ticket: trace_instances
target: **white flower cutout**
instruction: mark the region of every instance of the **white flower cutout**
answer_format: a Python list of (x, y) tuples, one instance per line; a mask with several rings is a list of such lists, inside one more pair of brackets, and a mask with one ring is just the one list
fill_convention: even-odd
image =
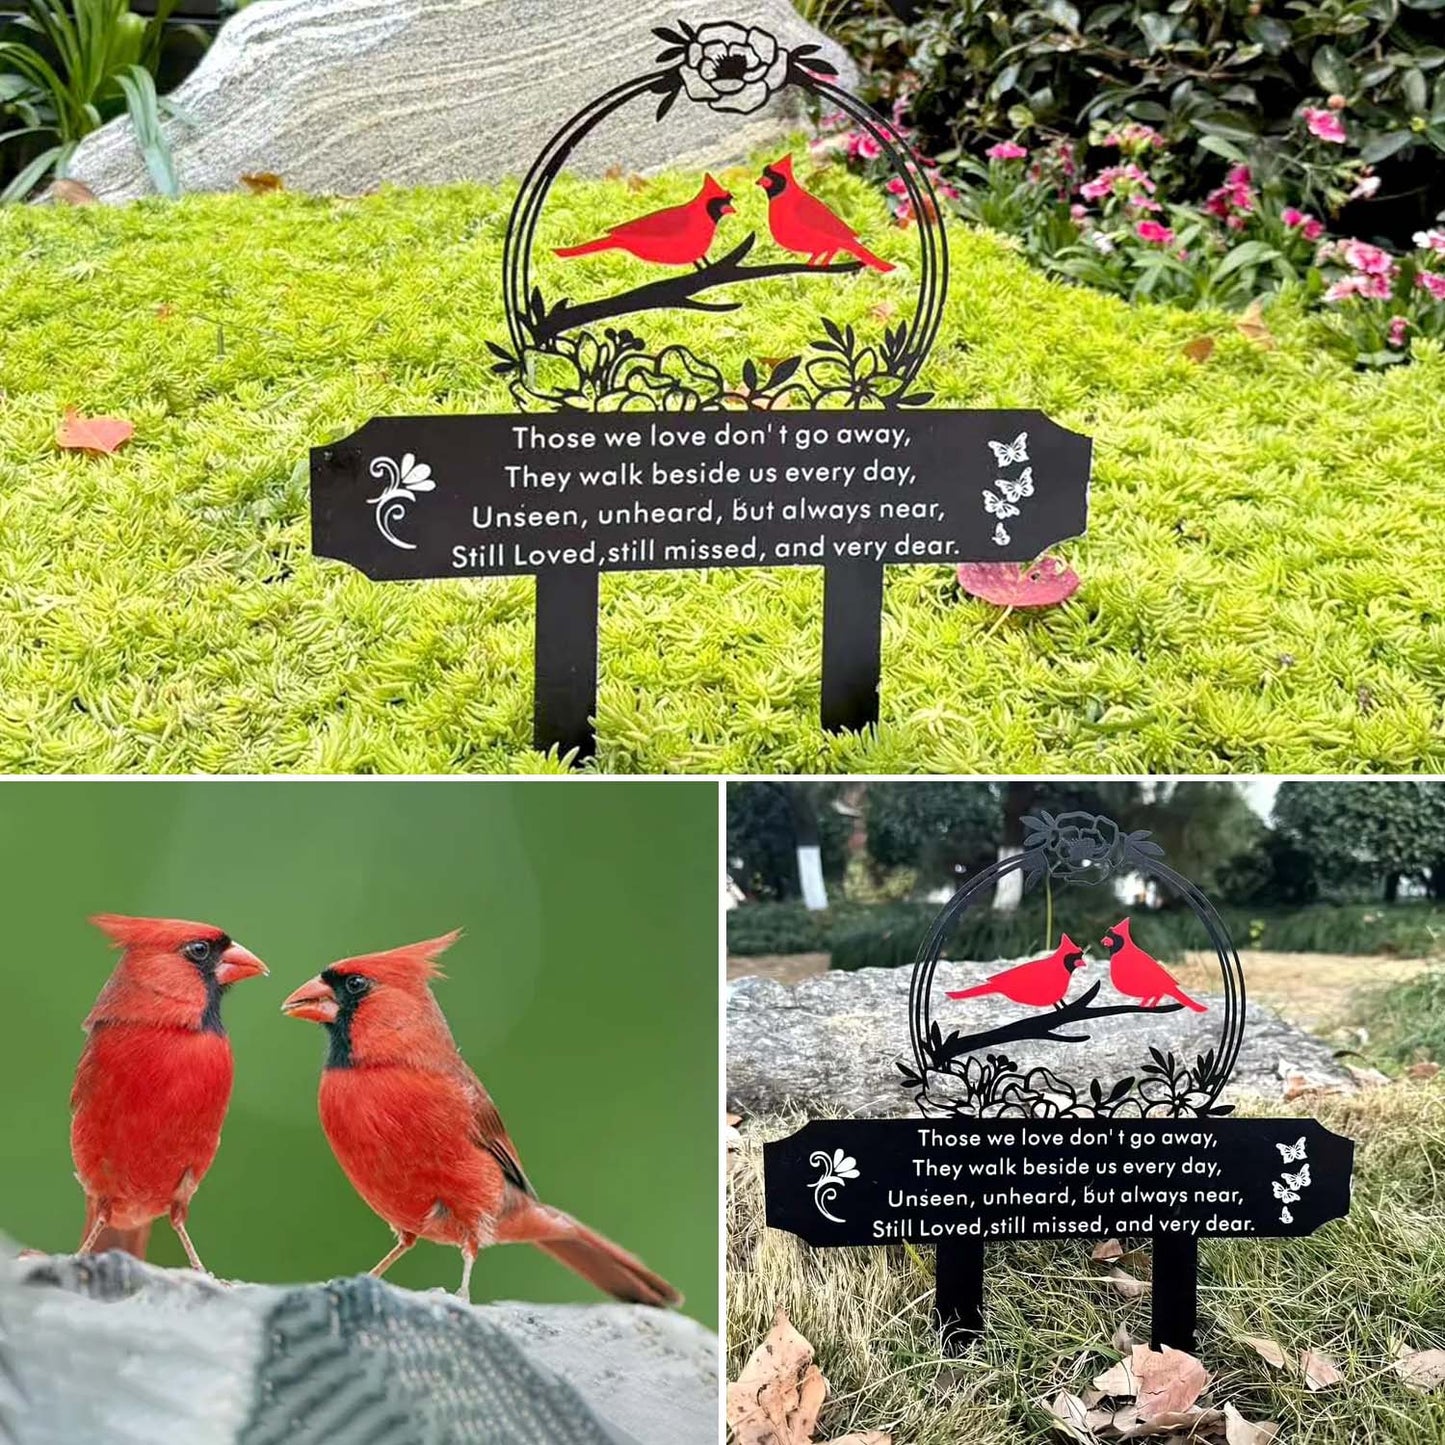
[(821, 1168), (820, 1176), (808, 1187), (813, 1191), (816, 1206), (823, 1217), (840, 1224), (845, 1222), (842, 1218), (831, 1212), (828, 1206), (835, 1201), (842, 1186), (848, 1181), (860, 1177), (857, 1161), (841, 1149), (835, 1149), (831, 1154), (824, 1150), (814, 1151), (810, 1156), (810, 1165)]
[(734, 22), (720, 22), (700, 26), (689, 40), (679, 71), (688, 98), (720, 111), (747, 115), (762, 108), (786, 83), (789, 56), (770, 33), (756, 27), (746, 28)]
[(407, 550), (416, 550), (416, 544), (400, 539), (392, 530), (392, 525), (406, 516), (406, 508), (419, 494), (435, 490), (437, 484), (432, 478), (430, 465), (419, 462), (414, 454), (406, 453), (399, 464), (392, 457), (378, 456), (372, 460), (369, 471), (372, 476), (386, 481), (387, 485), (379, 497), (367, 499), (367, 504), (376, 507), (376, 524), (383, 537), (394, 546)]

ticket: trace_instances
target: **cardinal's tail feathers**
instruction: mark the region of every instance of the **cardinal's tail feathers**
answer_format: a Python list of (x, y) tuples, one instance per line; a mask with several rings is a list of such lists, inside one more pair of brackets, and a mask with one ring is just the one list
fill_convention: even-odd
[[(90, 1244), (89, 1253), (99, 1254), (112, 1250), (125, 1252), (141, 1260), (145, 1259), (152, 1222), (147, 1223), (126, 1230), (105, 1226)], [(95, 1224), (95, 1203), (88, 1201), (85, 1227), (81, 1242), (83, 1246), (90, 1237)]]
[(1207, 1011), (1207, 1007), (1187, 995), (1180, 989), (1176, 988), (1173, 996), (1187, 1008), (1194, 1011), (1203, 1012)]
[(616, 243), (611, 236), (603, 236), (591, 241), (568, 247), (555, 249), (554, 254), (559, 257), (566, 258), (575, 257), (602, 251), (613, 248)]
[(867, 266), (877, 270), (881, 273), (886, 273), (896, 269), (892, 263), (887, 262), (870, 251), (860, 243), (856, 243), (848, 248), (850, 254)]
[(992, 981), (987, 981), (966, 989), (958, 991), (947, 991), (947, 998), (958, 1000), (976, 997), (988, 994), (994, 991), (994, 985)]
[(678, 1306), (684, 1301), (682, 1295), (670, 1284), (621, 1247), (564, 1212), (542, 1204), (533, 1204), (523, 1213), (513, 1215), (499, 1230), (498, 1240), (531, 1242), (608, 1294), (620, 1300), (657, 1307)]

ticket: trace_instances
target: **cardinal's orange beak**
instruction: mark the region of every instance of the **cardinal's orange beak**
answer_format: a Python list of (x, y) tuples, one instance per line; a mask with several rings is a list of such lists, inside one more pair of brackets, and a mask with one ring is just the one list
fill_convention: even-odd
[(306, 982), (289, 995), (281, 1006), (282, 1012), (292, 1017), (324, 1024), (334, 1022), (338, 1015), (338, 1005), (332, 989), (319, 975)]
[(215, 971), (216, 980), (223, 987), (251, 977), (268, 976), (269, 970), (261, 960), (239, 944), (231, 943), (221, 955)]

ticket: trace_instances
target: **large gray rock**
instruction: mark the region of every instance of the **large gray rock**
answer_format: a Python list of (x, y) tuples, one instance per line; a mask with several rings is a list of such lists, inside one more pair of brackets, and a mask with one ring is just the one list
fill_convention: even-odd
[(114, 1252), (100, 1257), (0, 1258), (0, 1439), (11, 1445), (476, 1445), (715, 1445), (720, 1355), (716, 1336), (685, 1316), (633, 1306), (468, 1305), (444, 1295), (412, 1293), (366, 1277), (289, 1288), (220, 1283), (188, 1271), (166, 1271)]
[[(775, 1112), (792, 1107), (871, 1117), (893, 1117), (916, 1111), (895, 1062), (912, 1063), (908, 1037), (908, 996), (911, 968), (829, 972), (790, 986), (748, 976), (729, 985), (727, 1013), (727, 1080), (729, 1103), (745, 1112)], [(1014, 1041), (1000, 1047), (1025, 1070), (1044, 1065), (1076, 1088), (1097, 1077), (1107, 1083), (1138, 1072), (1149, 1044), (1188, 1060), (1219, 1042), (1223, 998), (1200, 994), (1206, 1014), (1184, 1010), (1148, 1016), (1128, 1014), (1087, 1021), (1087, 1043)], [(1327, 1046), (1263, 1005), (1246, 1006), (1244, 1040), (1225, 1100), (1245, 1094), (1279, 1096), (1287, 1073), (1303, 1074), (1311, 1083), (1350, 1088), (1351, 1082)], [(958, 1011), (942, 1017), (944, 1032), (966, 1024), (970, 1032), (991, 1028), (1020, 1017), (1020, 1008), (996, 997), (942, 1005)], [(935, 975), (935, 1003), (950, 989), (966, 989), (1006, 963), (943, 962)], [(1105, 982), (1096, 1006), (1121, 1003)]]
[[(522, 174), (556, 129), (584, 104), (653, 67), (660, 43), (652, 27), (738, 18), (769, 31), (787, 49), (812, 42), (839, 68), (843, 85), (856, 83), (856, 71), (842, 50), (800, 19), (787, 0), (753, 0), (733, 8), (714, 0), (648, 0), (630, 5), (609, 0), (308, 0), (257, 0), (225, 26), (200, 66), (173, 95), (197, 125), (166, 124), (183, 190), (233, 191), (244, 173), (274, 172), (294, 191), (360, 193), (383, 183), (421, 185)], [(729, 113), (680, 97), (663, 125), (646, 99), (630, 104), (578, 150), (570, 166), (598, 175), (615, 164), (641, 173), (666, 166), (711, 167), (739, 159), (796, 126), (795, 93), (750, 114)], [(81, 144), (70, 171), (105, 200), (129, 200), (152, 192), (128, 119), (107, 124)]]

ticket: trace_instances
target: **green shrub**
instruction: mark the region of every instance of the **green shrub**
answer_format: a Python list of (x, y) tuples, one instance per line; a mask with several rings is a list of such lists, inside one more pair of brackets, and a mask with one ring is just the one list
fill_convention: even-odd
[[(854, 21), (847, 32), (884, 92), (909, 95), (911, 111), (933, 155), (980, 154), (991, 140), (1061, 134), (1083, 140), (1134, 122), (1162, 133), (1189, 172), (1185, 190), (1198, 199), (1221, 178), (1225, 165), (1246, 163), (1260, 182), (1281, 178), (1294, 205), (1327, 213), (1339, 211), (1366, 166), (1376, 166), (1391, 204), (1376, 203), (1374, 225), (1401, 244), (1445, 207), (1445, 59), (1436, 0), (1373, 4), (1304, 0), (1286, 7), (1154, 0), (1089, 5), (1049, 0), (1002, 6), (980, 0), (934, 0), (913, 24), (874, 14)], [(1345, 140), (1320, 142), (1305, 114), (1310, 110), (1334, 112), (1343, 124)]]
[(126, 0), (29, 0), (13, 25), (0, 25), (0, 202), (23, 199), (53, 174), (63, 178), (79, 141), (113, 117), (128, 113), (151, 180), (161, 195), (175, 196), (179, 189), (169, 144), (161, 129), (161, 117), (178, 113), (157, 91), (155, 81), (166, 39), (166, 22), (177, 0), (158, 0), (150, 19), (132, 12)]
[(1370, 1030), (1369, 1051), (1373, 1057), (1405, 1065), (1420, 1060), (1445, 1063), (1445, 967), (1437, 966), (1412, 979), (1358, 995), (1355, 1014)]
[[(380, 585), (309, 552), (307, 455), (373, 417), (513, 409), (484, 342), (505, 332), (497, 285), (512, 187), (461, 186), (351, 198), (207, 196), (130, 207), (0, 207), (0, 772), (472, 772), (561, 767), (531, 748), (533, 585), (529, 578)], [(858, 735), (819, 728), (822, 575), (813, 568), (607, 574), (602, 581), (597, 767), (603, 771), (981, 773), (1396, 772), (1445, 768), (1445, 574), (1439, 552), (1439, 458), (1445, 451), (1445, 351), (1424, 347), (1411, 367), (1351, 376), (1320, 356), (1318, 328), (1284, 307), (1270, 314), (1273, 349), (1257, 346), (1225, 314), (1133, 306), (1040, 276), (998, 238), (953, 226), (943, 338), (926, 372), (942, 407), (1035, 407), (1095, 439), (1090, 535), (1062, 549), (1084, 583), (1064, 606), (1009, 616), (960, 594), (946, 567), (890, 567), (886, 589), (880, 726)], [(558, 225), (579, 234), (639, 206), (625, 182), (563, 181), (553, 193)], [(67, 407), (133, 419), (137, 436), (114, 458), (58, 452), (54, 433)], [(734, 315), (658, 313), (657, 338), (684, 340), (735, 370), (746, 353)], [(806, 338), (812, 319), (795, 279), (754, 284), (779, 355)], [(866, 326), (883, 299), (908, 304), (904, 267), (832, 294), (837, 320)], [(649, 186), (647, 203), (686, 199), (695, 178), (672, 174)], [(876, 206), (859, 181), (837, 177), (838, 195)], [(1201, 335), (1215, 344), (1202, 365), (1183, 353)]]

